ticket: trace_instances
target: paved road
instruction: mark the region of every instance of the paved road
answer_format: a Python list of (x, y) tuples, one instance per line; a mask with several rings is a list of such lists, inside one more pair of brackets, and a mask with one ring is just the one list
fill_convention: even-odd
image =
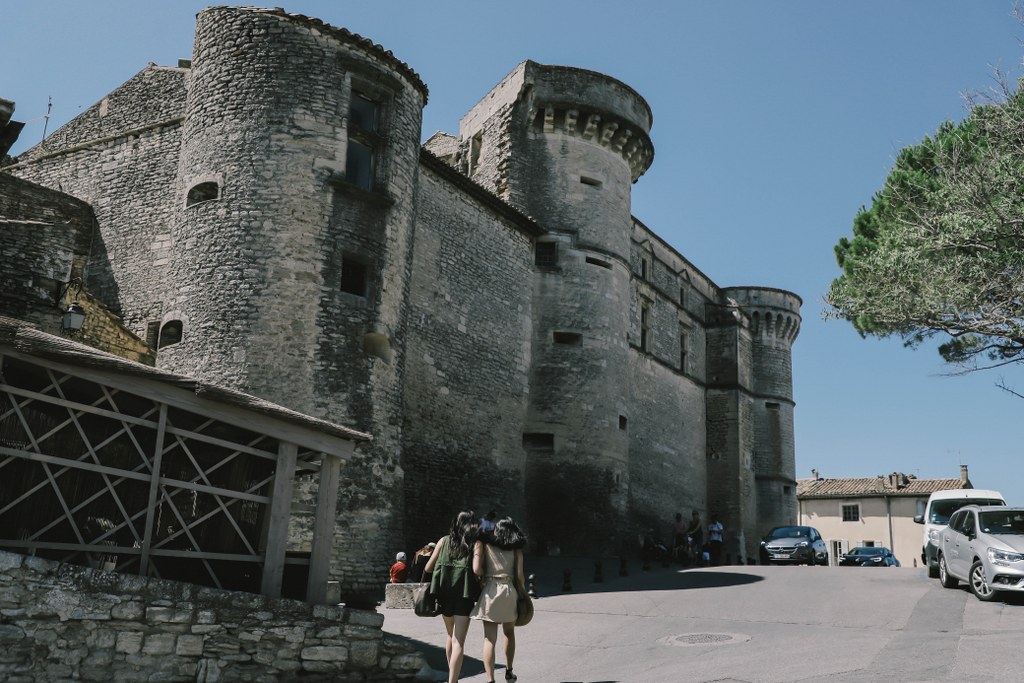
[[(965, 589), (947, 590), (916, 568), (765, 567), (753, 566), (679, 570), (662, 568), (601, 583), (577, 586), (577, 592), (539, 598), (533, 623), (517, 631), (518, 649), (515, 669), (522, 683), (788, 682), (799, 681), (842, 683), (867, 681), (976, 682), (1024, 681), (1024, 599), (1012, 598), (1006, 602), (980, 603)], [(417, 618), (410, 610), (383, 610), (385, 631), (418, 642), (434, 669), (444, 669), (443, 626), (440, 619)], [(486, 681), (479, 655), (482, 644), (481, 629), (474, 624), (470, 632), (463, 681)]]

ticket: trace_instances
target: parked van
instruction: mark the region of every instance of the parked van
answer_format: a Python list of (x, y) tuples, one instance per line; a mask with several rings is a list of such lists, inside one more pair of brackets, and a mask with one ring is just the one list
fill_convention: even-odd
[(922, 564), (928, 567), (928, 575), (932, 578), (938, 578), (939, 574), (937, 551), (940, 538), (940, 531), (947, 525), (950, 518), (957, 510), (966, 505), (990, 505), (1006, 506), (1005, 500), (1001, 493), (993, 490), (973, 489), (949, 489), (933, 492), (928, 498), (924, 513), (914, 516), (914, 522), (924, 525), (922, 545)]

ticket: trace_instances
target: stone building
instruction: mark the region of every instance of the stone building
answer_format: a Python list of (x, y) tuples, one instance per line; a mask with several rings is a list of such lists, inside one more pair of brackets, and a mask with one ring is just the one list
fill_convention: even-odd
[(922, 526), (914, 522), (914, 517), (923, 514), (929, 495), (936, 491), (973, 488), (966, 465), (961, 465), (959, 478), (922, 479), (899, 472), (883, 476), (855, 478), (826, 478), (813, 469), (811, 478), (798, 480), (797, 488), (799, 523), (816, 527), (828, 544), (830, 562), (836, 565), (842, 554), (857, 546), (883, 546), (891, 549), (903, 567), (918, 566), (922, 551)]
[[(95, 224), (82, 274), (86, 289), (154, 352), (157, 367), (266, 398), (291, 409), (373, 434), (346, 466), (340, 490), (333, 573), (348, 594), (379, 590), (390, 555), (439, 537), (459, 508), (494, 509), (522, 520), (537, 551), (619, 555), (648, 526), (665, 532), (675, 511), (719, 513), (729, 531), (726, 550), (734, 557), (754, 556), (758, 537), (767, 527), (796, 520), (791, 347), (800, 327), (800, 297), (771, 287), (720, 287), (631, 213), (630, 188), (653, 162), (652, 111), (638, 92), (609, 76), (577, 68), (522, 62), (463, 117), (457, 134), (437, 133), (421, 146), (421, 116), (429, 91), (416, 73), (388, 51), (357, 34), (278, 9), (212, 7), (198, 14), (193, 56), (175, 67), (149, 66), (3, 170), (21, 179), (69, 194), (91, 206)], [(305, 531), (296, 527), (292, 544), (301, 550)]]

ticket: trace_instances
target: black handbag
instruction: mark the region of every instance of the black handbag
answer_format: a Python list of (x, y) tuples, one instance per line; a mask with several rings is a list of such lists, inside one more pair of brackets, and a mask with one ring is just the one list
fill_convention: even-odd
[(417, 616), (428, 617), (434, 617), (438, 615), (440, 611), (435, 595), (431, 592), (429, 583), (425, 583), (414, 589), (414, 611)]

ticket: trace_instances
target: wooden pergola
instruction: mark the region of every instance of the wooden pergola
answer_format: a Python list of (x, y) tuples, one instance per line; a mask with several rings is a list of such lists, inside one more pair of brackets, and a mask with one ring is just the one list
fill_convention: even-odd
[[(257, 398), (156, 370), (34, 329), (11, 319), (0, 318), (0, 548), (106, 569), (279, 596), (287, 572), (309, 568), (304, 594), (308, 602), (326, 603), (340, 466), (368, 435), (291, 411)], [(314, 514), (310, 555), (287, 553), (289, 523), (295, 513)], [(315, 505), (292, 502), (295, 476), (318, 477)]]

